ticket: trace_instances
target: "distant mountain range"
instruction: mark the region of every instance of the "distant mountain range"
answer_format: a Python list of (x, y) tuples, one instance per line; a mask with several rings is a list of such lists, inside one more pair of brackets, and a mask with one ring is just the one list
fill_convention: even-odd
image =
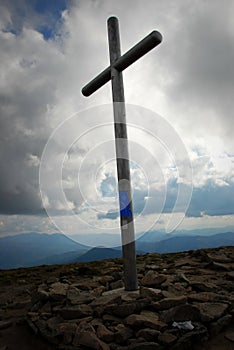
[(68, 235), (68, 237), (76, 242), (92, 247), (100, 246), (104, 246), (110, 248), (112, 248), (121, 245), (121, 235), (119, 234), (102, 233), (98, 234), (82, 234)]
[[(148, 235), (145, 236), (146, 240), (145, 242), (143, 236), (136, 240), (136, 254), (155, 253), (169, 253), (178, 252), (203, 248), (215, 248), (221, 246), (234, 246), (234, 233), (230, 232), (206, 236), (178, 236), (156, 241), (150, 241)], [(106, 259), (111, 258), (121, 257), (121, 247), (109, 248), (97, 247), (91, 249), (82, 256), (78, 257), (77, 261), (81, 261), (86, 262), (96, 260)], [(152, 239), (155, 237), (151, 235)]]
[(203, 248), (215, 248), (221, 246), (234, 246), (234, 232), (227, 232), (208, 236), (177, 236), (155, 242), (143, 242), (142, 243), (137, 242), (137, 248), (147, 252), (166, 253), (178, 252)]
[[(136, 236), (137, 241), (142, 242), (149, 243), (163, 240), (179, 236), (208, 236), (220, 233), (230, 232), (234, 232), (234, 226), (227, 226), (223, 228), (210, 228), (187, 230), (183, 230), (179, 229), (169, 234), (162, 230), (154, 230), (148, 231), (143, 234), (139, 233)], [(121, 245), (121, 234), (103, 233), (96, 234), (78, 234), (67, 236), (77, 242), (91, 247), (102, 246), (113, 248)]]
[(85, 253), (76, 260), (79, 262), (87, 262), (91, 261), (107, 259), (112, 258), (120, 258), (122, 255), (122, 251), (121, 247), (117, 247), (116, 249), (103, 247), (96, 247), (91, 249)]
[(65, 263), (68, 258), (63, 259), (64, 254), (74, 252), (76, 257), (82, 255), (91, 248), (75, 242), (66, 236), (62, 234), (26, 233), (17, 235), (4, 237), (0, 238), (0, 268), (5, 269), (34, 266), (45, 264)]
[[(82, 244), (75, 241), (62, 234), (27, 233), (13, 236), (9, 236), (0, 238), (0, 269), (9, 269), (13, 268), (55, 264), (62, 264), (76, 262), (85, 262), (104, 259), (121, 257), (121, 245), (112, 248), (100, 246), (94, 247)], [(202, 248), (213, 248), (221, 246), (234, 246), (234, 232), (219, 233), (206, 235), (197, 235), (189, 234), (190, 231), (184, 231), (184, 234), (178, 235), (172, 234), (168, 235), (162, 232), (151, 231), (144, 234), (136, 240), (136, 250), (137, 254), (154, 253), (164, 253), (177, 252)]]

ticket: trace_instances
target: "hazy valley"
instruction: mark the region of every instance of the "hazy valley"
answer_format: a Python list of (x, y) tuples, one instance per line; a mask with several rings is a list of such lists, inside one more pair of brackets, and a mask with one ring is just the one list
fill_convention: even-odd
[[(113, 236), (105, 234), (99, 234), (84, 237), (78, 235), (70, 238), (62, 234), (52, 234), (26, 233), (13, 236), (9, 236), (0, 238), (0, 269), (5, 269), (52, 264), (61, 264), (77, 262), (86, 262), (90, 261), (121, 257), (121, 245), (114, 245), (120, 237), (116, 235)], [(234, 246), (234, 232), (228, 232), (211, 234), (209, 230), (197, 230), (195, 231), (181, 231), (175, 234), (168, 235), (163, 232), (150, 231), (136, 239), (136, 250), (137, 254), (154, 253), (168, 253), (185, 251), (193, 249), (208, 248), (213, 248), (221, 246)], [(77, 242), (77, 240), (84, 241), (85, 238), (90, 245)], [(104, 244), (106, 239), (107, 245)]]

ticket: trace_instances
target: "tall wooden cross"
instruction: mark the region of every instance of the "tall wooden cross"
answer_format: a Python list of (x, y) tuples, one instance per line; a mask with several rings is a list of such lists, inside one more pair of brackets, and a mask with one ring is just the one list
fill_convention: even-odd
[(124, 272), (125, 290), (130, 291), (137, 290), (138, 286), (137, 279), (134, 224), (130, 177), (127, 133), (125, 109), (124, 90), (123, 84), (122, 71), (159, 44), (162, 42), (162, 35), (156, 31), (152, 32), (127, 52), (121, 56), (120, 41), (118, 20), (115, 16), (108, 19), (108, 34), (109, 44), (110, 66), (102, 72), (82, 89), (83, 96), (89, 96), (110, 80), (112, 83), (112, 88), (114, 119), (115, 139), (118, 181), (121, 232), (122, 244), (122, 252), (124, 264)]

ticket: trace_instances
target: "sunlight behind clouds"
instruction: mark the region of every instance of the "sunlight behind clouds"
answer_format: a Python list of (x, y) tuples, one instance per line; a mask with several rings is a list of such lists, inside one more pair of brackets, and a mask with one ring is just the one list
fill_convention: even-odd
[[(159, 30), (163, 36), (163, 43), (124, 72), (126, 104), (140, 106), (139, 113), (133, 116), (127, 107), (127, 116), (134, 206), (138, 222), (137, 230), (142, 231), (149, 227), (154, 214), (156, 220), (161, 209), (164, 220), (175, 204), (178, 186), (190, 185), (190, 174), (186, 170), (184, 157), (170, 133), (164, 133), (164, 124), (160, 124), (153, 116), (147, 119), (140, 108), (144, 107), (161, 116), (178, 136), (188, 153), (192, 165), (194, 190), (187, 216), (183, 223), (211, 225), (213, 218), (217, 225), (226, 225), (225, 216), (230, 222), (234, 213), (233, 103), (234, 89), (234, 29), (233, 25), (234, 7), (232, 1), (227, 0), (223, 5), (217, 0), (210, 2), (198, 1), (194, 2), (148, 1), (146, 6), (142, 0), (132, 1), (70, 1), (66, 6), (58, 1), (56, 9), (44, 8), (39, 11), (31, 2), (24, 0), (18, 2), (2, 0), (0, 6), (0, 116), (1, 120), (0, 159), (2, 165), (0, 177), (0, 211), (3, 218), (0, 230), (5, 231), (7, 226), (14, 231), (15, 215), (19, 218), (21, 230), (26, 230), (37, 221), (36, 215), (45, 215), (40, 193), (38, 167), (50, 135), (64, 122), (77, 113), (83, 115), (72, 127), (67, 124), (51, 145), (51, 162), (44, 168), (51, 194), (43, 193), (43, 204), (61, 215), (61, 222), (67, 228), (65, 211), (73, 211), (82, 218), (80, 226), (74, 226), (71, 230), (85, 230), (85, 221), (92, 225), (86, 231), (104, 228), (118, 227), (119, 223), (113, 211), (117, 210), (115, 154), (113, 134), (113, 118), (110, 82), (88, 98), (82, 97), (81, 90), (84, 85), (109, 65), (106, 20), (111, 14), (119, 17), (123, 53), (154, 29)], [(87, 110), (104, 104), (110, 104), (104, 116), (98, 108), (89, 118)], [(37, 224), (41, 231), (52, 231), (51, 227), (46, 218), (43, 224)], [(158, 134), (169, 139), (167, 148), (157, 140)], [(64, 190), (64, 197), (57, 196), (61, 183)], [(61, 180), (54, 177), (54, 170), (61, 172)], [(54, 167), (59, 160), (63, 169)]]

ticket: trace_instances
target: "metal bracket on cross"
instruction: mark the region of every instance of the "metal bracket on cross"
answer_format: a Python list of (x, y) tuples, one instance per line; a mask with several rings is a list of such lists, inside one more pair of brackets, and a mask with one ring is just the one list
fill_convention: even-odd
[(152, 32), (123, 55), (121, 56), (119, 29), (118, 19), (115, 16), (108, 19), (108, 34), (109, 44), (110, 66), (108, 67), (96, 77), (83, 87), (82, 92), (85, 97), (89, 96), (109, 81), (111, 80), (112, 84), (112, 90), (114, 117), (115, 138), (119, 196), (120, 212), (120, 218), (122, 242), (122, 250), (124, 265), (124, 274), (125, 290), (133, 291), (138, 289), (136, 264), (135, 237), (133, 211), (131, 192), (130, 174), (128, 150), (124, 92), (122, 71), (162, 42), (162, 35), (157, 31)]

